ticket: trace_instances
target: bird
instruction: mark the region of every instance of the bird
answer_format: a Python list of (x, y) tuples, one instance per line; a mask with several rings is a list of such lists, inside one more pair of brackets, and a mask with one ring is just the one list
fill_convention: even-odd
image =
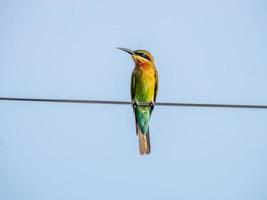
[(139, 139), (139, 151), (141, 155), (145, 155), (150, 154), (151, 150), (149, 131), (149, 123), (153, 109), (154, 109), (158, 91), (158, 74), (157, 70), (155, 66), (154, 59), (151, 53), (146, 50), (131, 50), (127, 48), (117, 47), (117, 48), (130, 54), (135, 64), (135, 66), (132, 72), (131, 79), (130, 88), (132, 104), (133, 109), (135, 117), (136, 130), (136, 134)]

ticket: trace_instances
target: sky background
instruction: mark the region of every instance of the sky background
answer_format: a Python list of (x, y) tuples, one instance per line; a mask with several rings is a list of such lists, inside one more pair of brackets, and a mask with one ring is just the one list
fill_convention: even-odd
[[(221, 1), (197, 0), (179, 1), (175, 0), (153, 1), (98, 0), (93, 1), (69, 0), (26, 0), (22, 1), (0, 0), (0, 96), (21, 97), (114, 100), (130, 100), (130, 76), (134, 65), (129, 55), (116, 49), (117, 46), (133, 49), (146, 49), (152, 52), (155, 58), (160, 78), (158, 101), (172, 102), (207, 103), (267, 104), (267, 2), (263, 0), (229, 0)], [(0, 101), (0, 200), (114, 199), (145, 200), (151, 199), (190, 200), (263, 200), (267, 199), (267, 110), (164, 107), (155, 107), (150, 125), (152, 151), (151, 155), (143, 157), (139, 155), (133, 115), (131, 107), (126, 105), (92, 105), (14, 102)]]

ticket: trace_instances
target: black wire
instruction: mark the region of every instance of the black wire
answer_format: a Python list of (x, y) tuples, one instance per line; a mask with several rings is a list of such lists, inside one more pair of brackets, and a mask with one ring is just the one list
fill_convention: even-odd
[[(132, 103), (133, 102), (127, 101), (116, 101), (96, 100), (85, 100), (65, 99), (53, 99), (33, 98), (24, 98), (4, 97), (0, 97), (0, 101), (18, 101), (39, 102), (43, 102), (64, 103), (72, 103), (93, 104), (112, 104), (127, 105), (131, 105)], [(256, 109), (267, 109), (267, 105), (249, 105), (229, 104), (212, 104), (192, 103), (182, 103), (162, 102), (158, 102), (154, 104), (158, 106), (162, 106), (189, 107), (200, 107), (221, 108), (237, 108)], [(145, 106), (150, 104), (148, 103), (142, 102), (138, 102), (140, 106)]]

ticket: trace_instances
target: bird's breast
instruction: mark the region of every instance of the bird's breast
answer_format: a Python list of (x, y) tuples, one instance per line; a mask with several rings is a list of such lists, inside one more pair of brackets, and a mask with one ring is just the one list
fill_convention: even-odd
[(145, 102), (149, 102), (154, 100), (155, 81), (155, 70), (152, 68), (144, 68), (146, 69), (142, 69), (138, 70), (137, 76), (136, 79), (136, 85), (135, 98), (139, 101)]

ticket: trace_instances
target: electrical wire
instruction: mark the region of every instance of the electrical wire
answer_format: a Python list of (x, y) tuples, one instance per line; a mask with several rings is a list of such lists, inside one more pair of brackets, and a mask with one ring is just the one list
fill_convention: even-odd
[[(94, 100), (89, 100), (69, 99), (54, 99), (34, 98), (25, 98), (5, 97), (0, 97), (0, 101), (17, 101), (36, 102), (40, 102), (61, 103), (65, 103), (86, 104), (103, 104), (130, 105), (133, 103), (129, 101), (124, 101)], [(220, 108), (229, 108), (258, 109), (267, 109), (267, 105), (255, 105), (235, 104), (220, 104), (200, 103), (190, 103), (170, 102), (156, 102), (155, 105), (158, 106), (163, 106), (184, 107), (199, 107)], [(141, 106), (148, 106), (149, 104), (150, 103), (143, 102), (139, 102), (138, 105)]]

